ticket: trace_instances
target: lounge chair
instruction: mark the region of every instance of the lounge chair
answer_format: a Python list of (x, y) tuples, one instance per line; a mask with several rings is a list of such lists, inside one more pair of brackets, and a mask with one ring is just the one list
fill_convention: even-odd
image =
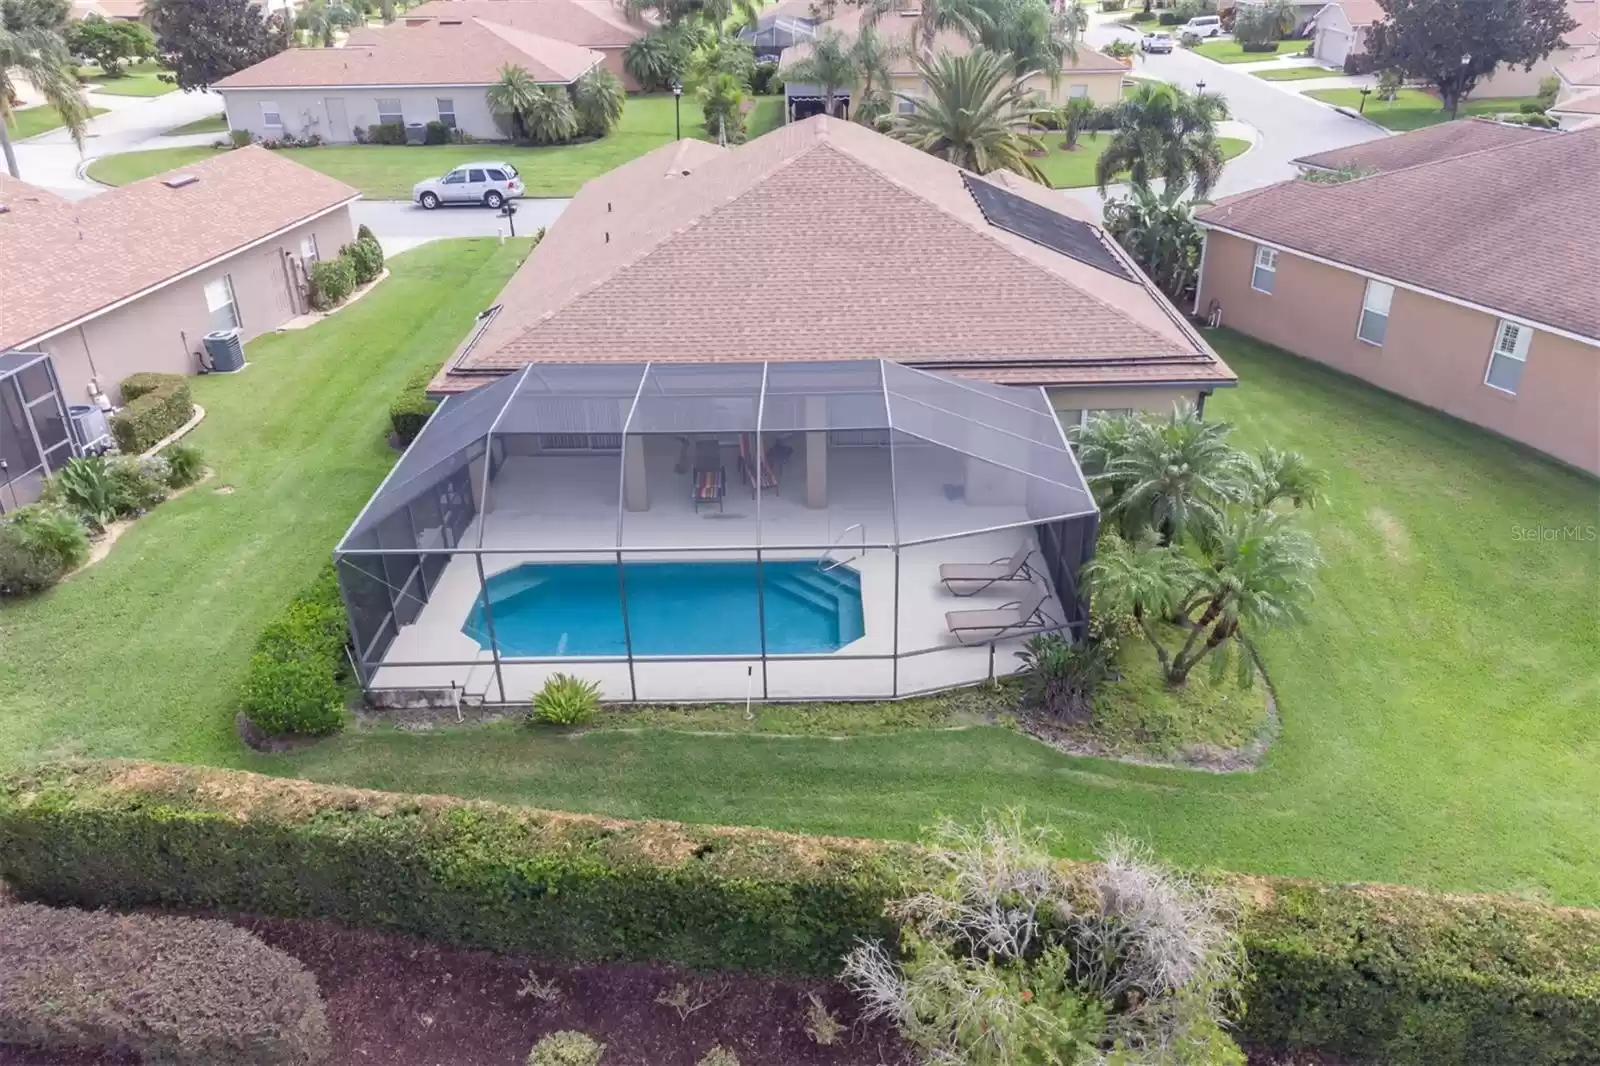
[(691, 474), (692, 496), (695, 512), (700, 506), (715, 503), (719, 511), (723, 509), (726, 487), (725, 468), (721, 465), (720, 448), (716, 441), (696, 441), (694, 467)]
[[(751, 489), (753, 498), (758, 490), (757, 478), (756, 445), (752, 442), (751, 435), (746, 433), (739, 436), (739, 464), (742, 480)], [(759, 491), (779, 491), (779, 472), (769, 451), (763, 456), (759, 466)]]
[(1044, 630), (1059, 625), (1043, 608), (1050, 595), (1047, 589), (1034, 584), (1022, 599), (993, 609), (966, 610), (946, 612), (947, 628), (962, 644), (987, 642)]
[(1028, 541), (1023, 541), (1011, 557), (978, 564), (942, 564), (939, 569), (940, 579), (950, 593), (959, 596), (972, 596), (1000, 583), (1032, 582), (1036, 576), (1027, 563), (1033, 553)]

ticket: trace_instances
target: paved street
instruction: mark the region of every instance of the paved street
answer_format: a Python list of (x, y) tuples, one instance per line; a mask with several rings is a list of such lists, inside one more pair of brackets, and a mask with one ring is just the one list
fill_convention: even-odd
[[(395, 201), (361, 201), (352, 209), (355, 222), (369, 226), (379, 238), (387, 254), (396, 254), (432, 239), (451, 237), (494, 236), (506, 230), (506, 222), (497, 212), (479, 207), (443, 207), (430, 212), (410, 203)], [(518, 210), (514, 220), (517, 234), (525, 236), (552, 222), (570, 201), (566, 199), (530, 199), (517, 201)]]

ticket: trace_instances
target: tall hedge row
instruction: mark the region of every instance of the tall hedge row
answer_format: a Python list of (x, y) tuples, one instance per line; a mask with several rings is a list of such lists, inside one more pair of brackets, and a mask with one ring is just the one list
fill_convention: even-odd
[(136, 454), (147, 450), (184, 425), (193, 415), (194, 407), (188, 381), (183, 375), (142, 372), (128, 376), (120, 385), (125, 406), (110, 418), (110, 431), (122, 453)]
[[(114, 762), (62, 764), (0, 779), (0, 875), (25, 897), (90, 906), (153, 904), (320, 918), (413, 933), (451, 943), (579, 960), (665, 961), (703, 969), (738, 969), (802, 975), (830, 975), (856, 938), (891, 936), (882, 905), (924, 876), (924, 858), (911, 846), (649, 822), (624, 822), (453, 799), (369, 792), (207, 769)], [(1574, 1066), (1600, 1062), (1600, 914), (1483, 897), (1450, 897), (1388, 887), (1322, 886), (1284, 880), (1252, 879), (1244, 936), (1253, 968), (1242, 1027), (1245, 1039), (1267, 1046), (1307, 1047), (1388, 1066)]]

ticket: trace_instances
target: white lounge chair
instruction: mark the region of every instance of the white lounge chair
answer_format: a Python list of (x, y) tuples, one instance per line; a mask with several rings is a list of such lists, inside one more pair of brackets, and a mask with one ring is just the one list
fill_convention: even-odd
[(1011, 557), (978, 564), (942, 564), (939, 569), (940, 579), (950, 593), (959, 596), (975, 595), (999, 583), (1032, 582), (1036, 576), (1028, 564), (1033, 552), (1025, 539)]
[(947, 627), (960, 643), (981, 643), (1041, 631), (1059, 625), (1044, 609), (1050, 594), (1046, 588), (1033, 585), (1022, 599), (993, 609), (983, 609), (946, 612)]

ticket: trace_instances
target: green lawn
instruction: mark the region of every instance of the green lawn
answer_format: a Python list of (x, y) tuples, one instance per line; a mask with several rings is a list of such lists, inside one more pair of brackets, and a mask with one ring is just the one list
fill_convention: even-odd
[(178, 87), (175, 82), (162, 82), (157, 76), (166, 69), (154, 60), (125, 66), (123, 74), (113, 78), (102, 74), (98, 66), (81, 67), (79, 74), (87, 80), (85, 87), (88, 91), (109, 95), (147, 97), (154, 97), (177, 91)]
[[(1036, 160), (1054, 188), (1075, 188), (1095, 185), (1095, 164), (1111, 140), (1111, 134), (1107, 132), (1095, 136), (1085, 135), (1080, 138), (1077, 148), (1070, 152), (1060, 149), (1061, 137), (1058, 133), (1047, 132), (1042, 137), (1049, 151), (1047, 158)], [(1219, 138), (1226, 159), (1231, 159), (1241, 154), (1251, 146), (1249, 141), (1231, 138)]]
[(170, 129), (164, 132), (162, 136), (180, 136), (211, 133), (225, 134), (229, 129), (225, 114), (220, 114), (196, 120), (187, 124)]
[[(442, 174), (458, 163), (488, 157), (505, 159), (519, 168), (531, 197), (571, 197), (584, 182), (672, 140), (675, 134), (673, 98), (669, 96), (630, 96), (617, 129), (604, 139), (577, 145), (542, 148), (522, 148), (499, 144), (435, 146), (335, 146), (285, 150), (287, 156), (348, 183), (373, 199), (408, 199), (415, 182)], [(191, 163), (206, 156), (213, 149), (203, 147), (163, 149), (109, 156), (93, 161), (87, 170), (91, 179), (118, 186)], [(758, 97), (747, 128), (753, 138), (782, 123), (782, 97)], [(685, 96), (682, 102), (682, 134), (712, 140), (699, 125), (704, 118), (697, 102)]]
[(1243, 381), (1213, 398), (1207, 414), (1237, 421), (1243, 441), (1299, 448), (1330, 473), (1329, 502), (1309, 517), (1327, 558), (1310, 624), (1261, 639), (1279, 697), (1283, 732), (1258, 773), (1221, 776), (1064, 757), (1008, 729), (925, 730), (847, 739), (695, 735), (687, 731), (536, 733), (511, 724), (427, 734), (359, 728), (293, 756), (250, 755), (233, 737), (234, 696), (256, 633), (316, 571), (394, 458), (382, 444), (388, 402), (410, 374), (443, 358), (494, 296), (527, 245), (437, 242), (398, 258), (378, 291), (313, 329), (254, 340), (244, 376), (195, 379), (195, 397), (210, 413), (196, 435), (217, 477), (137, 523), (105, 561), (39, 600), (0, 608), (0, 761), (72, 754), (186, 760), (408, 791), (439, 791), (568, 809), (907, 838), (941, 814), (966, 817), (1014, 802), (1062, 829), (1070, 852), (1085, 856), (1108, 831), (1132, 832), (1181, 862), (1246, 871), (1411, 882), (1440, 888), (1510, 890), (1575, 904), (1600, 904), (1600, 859), (1594, 849), (1594, 797), (1600, 794), (1600, 732), (1594, 728), (1600, 637), (1594, 610), (1600, 555), (1584, 540), (1526, 541), (1518, 530), (1593, 527), (1597, 484), (1504, 442), (1228, 333), (1212, 335)]
[[(63, 123), (58, 112), (52, 107), (40, 105), (14, 111), (8, 129), (11, 137), (18, 141), (57, 129), (62, 127)], [(105, 108), (90, 108), (90, 117), (105, 113)]]
[(1339, 77), (1342, 72), (1319, 66), (1302, 66), (1253, 72), (1253, 76), (1266, 81), (1292, 81)]
[[(1205, 41), (1192, 50), (1196, 53), (1217, 62), (1227, 64), (1264, 62), (1279, 57), (1304, 53), (1310, 46), (1311, 40), (1280, 40), (1277, 52), (1244, 52), (1241, 44), (1233, 39)], [(1181, 35), (1175, 28), (1175, 37)]]
[[(1410, 88), (1400, 90), (1393, 102), (1382, 101), (1374, 94), (1368, 97), (1363, 113), (1364, 117), (1391, 130), (1408, 131), (1444, 122), (1448, 119), (1438, 98), (1426, 92)], [(1522, 103), (1532, 101), (1535, 97), (1467, 99), (1461, 102), (1457, 118), (1465, 118), (1477, 115), (1517, 111)], [(1361, 107), (1361, 96), (1358, 89), (1309, 90), (1306, 95), (1323, 102), (1356, 110)]]

